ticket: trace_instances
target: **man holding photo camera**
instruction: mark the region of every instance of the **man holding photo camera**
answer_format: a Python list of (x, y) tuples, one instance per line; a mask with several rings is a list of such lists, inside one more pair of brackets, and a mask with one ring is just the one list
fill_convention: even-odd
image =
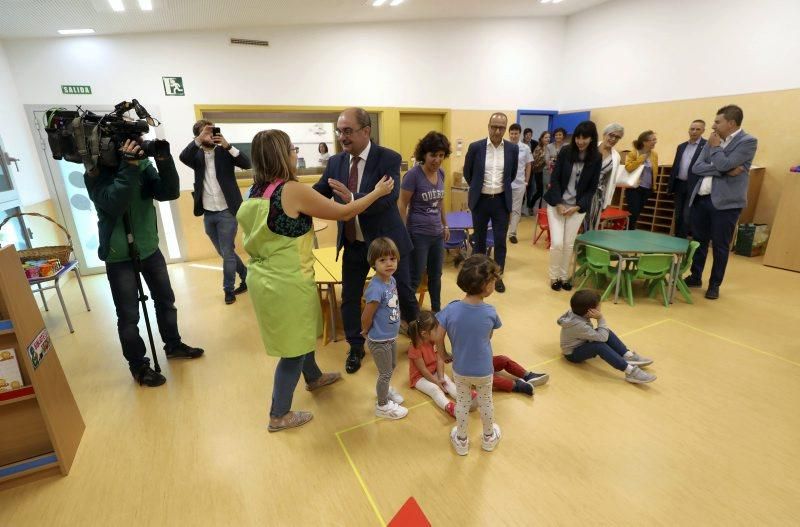
[[(237, 295), (248, 290), (245, 281), (247, 273), (246, 267), (235, 251), (235, 239), (238, 227), (236, 214), (243, 200), (234, 173), (234, 166), (248, 170), (252, 165), (247, 156), (228, 143), (213, 122), (206, 120), (198, 120), (193, 127), (194, 139), (183, 151), (179, 157), (182, 162), (194, 170), (195, 177), (194, 190), (194, 216), (204, 216), (205, 231), (218, 253), (223, 259), (223, 285), (225, 304), (234, 304)], [(234, 289), (236, 273), (240, 278), (240, 285)]]
[(167, 358), (195, 358), (203, 355), (204, 349), (190, 347), (182, 342), (178, 329), (175, 301), (164, 257), (159, 248), (156, 213), (153, 200), (168, 201), (179, 198), (179, 178), (170, 153), (156, 158), (157, 170), (143, 154), (139, 141), (128, 139), (122, 145), (118, 167), (99, 166), (97, 176), (86, 173), (84, 177), (89, 196), (97, 208), (99, 233), (99, 258), (104, 261), (118, 320), (117, 327), (124, 357), (128, 361), (131, 374), (139, 384), (153, 387), (165, 384), (165, 377), (150, 367), (144, 342), (139, 334), (139, 304), (137, 270), (126, 231), (132, 235), (134, 250), (139, 261), (138, 267), (154, 301), (157, 321)]

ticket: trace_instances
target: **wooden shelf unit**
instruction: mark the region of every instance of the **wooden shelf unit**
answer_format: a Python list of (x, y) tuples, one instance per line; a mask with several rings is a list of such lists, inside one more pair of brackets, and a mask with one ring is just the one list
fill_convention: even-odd
[[(658, 232), (671, 235), (674, 233), (674, 198), (667, 193), (671, 165), (659, 165), (658, 173), (654, 174), (653, 191), (651, 196), (643, 208), (637, 222), (636, 228), (653, 232)], [(619, 207), (624, 210), (628, 210), (627, 204), (624, 199), (625, 189), (616, 188), (611, 206)]]
[(68, 475), (85, 428), (84, 423), (62, 368), (57, 354), (51, 342), (47, 352), (35, 367), (27, 349), (46, 328), (14, 247), (10, 246), (0, 249), (0, 319), (12, 320), (13, 329), (0, 331), (0, 349), (14, 348), (24, 385), (16, 391), (0, 393), (0, 421), (2, 428), (0, 435), (0, 490), (52, 475)]

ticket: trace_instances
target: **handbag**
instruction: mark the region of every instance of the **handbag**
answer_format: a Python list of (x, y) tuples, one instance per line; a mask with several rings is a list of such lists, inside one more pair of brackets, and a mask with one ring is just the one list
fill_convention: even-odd
[(625, 165), (621, 163), (618, 168), (616, 175), (616, 186), (624, 188), (637, 188), (640, 183), (640, 178), (644, 168), (644, 162), (637, 168), (630, 172), (626, 171)]

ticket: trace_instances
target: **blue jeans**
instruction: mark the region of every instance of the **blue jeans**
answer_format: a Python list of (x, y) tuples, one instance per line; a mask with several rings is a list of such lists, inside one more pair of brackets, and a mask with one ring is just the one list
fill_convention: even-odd
[(217, 252), (223, 259), (223, 291), (232, 292), (235, 286), (235, 274), (239, 275), (242, 283), (245, 282), (247, 271), (245, 266), (235, 251), (235, 239), (238, 227), (236, 217), (226, 208), (222, 211), (204, 211), (204, 224), (205, 230)]
[(301, 373), (301, 371), (307, 384), (321, 378), (322, 373), (315, 360), (315, 352), (313, 351), (307, 354), (291, 358), (280, 358), (275, 373), (270, 417), (280, 418), (291, 410), (293, 395)]
[[(149, 364), (149, 360), (146, 356), (146, 346), (139, 333), (139, 305), (135, 274), (132, 261), (106, 263), (107, 276), (116, 310), (118, 332), (124, 357), (128, 361), (130, 370), (135, 375), (141, 367)], [(160, 250), (141, 261), (141, 275), (149, 290), (149, 295), (154, 302), (157, 323), (159, 332), (166, 349), (179, 344), (181, 340), (177, 324), (177, 310), (174, 305), (175, 297), (170, 283), (165, 260)]]
[(627, 350), (626, 346), (622, 342), (613, 332), (609, 330), (609, 336), (607, 342), (588, 341), (576, 347), (570, 355), (565, 355), (566, 359), (574, 363), (579, 363), (599, 355), (606, 362), (616, 369), (623, 371), (627, 368), (628, 364), (623, 357)]
[(410, 255), (411, 261), (411, 287), (415, 293), (425, 273), (428, 277), (428, 290), (430, 297), (432, 310), (436, 312), (441, 309), (441, 281), (444, 253), (444, 240), (442, 235), (434, 236), (410, 233), (414, 249)]

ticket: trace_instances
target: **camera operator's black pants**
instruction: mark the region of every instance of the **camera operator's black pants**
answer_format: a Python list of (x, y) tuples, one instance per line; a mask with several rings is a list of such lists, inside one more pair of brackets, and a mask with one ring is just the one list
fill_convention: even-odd
[[(140, 314), (135, 272), (132, 261), (106, 263), (107, 274), (118, 319), (118, 332), (124, 357), (128, 362), (131, 373), (135, 375), (144, 365), (149, 365), (149, 360), (146, 356), (146, 346), (139, 333), (138, 325)], [(149, 296), (154, 302), (158, 328), (166, 349), (179, 344), (181, 340), (177, 325), (177, 310), (174, 304), (175, 298), (170, 282), (164, 257), (160, 250), (156, 250), (153, 254), (141, 260), (141, 275), (149, 290)]]

